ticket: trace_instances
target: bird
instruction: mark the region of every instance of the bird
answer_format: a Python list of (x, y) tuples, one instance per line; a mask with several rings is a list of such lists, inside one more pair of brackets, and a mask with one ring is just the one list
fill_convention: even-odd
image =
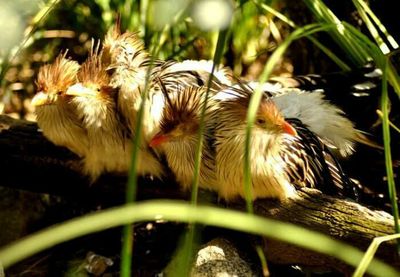
[[(254, 190), (253, 200), (259, 198), (273, 198), (281, 200), (296, 196), (296, 187), (317, 187), (331, 193), (346, 194), (349, 188), (349, 180), (323, 140), (297, 118), (291, 118), (285, 119), (279, 108), (274, 102), (274, 98), (264, 94), (252, 143), (253, 180)], [(220, 197), (228, 201), (238, 198), (244, 198), (243, 181), (243, 167), (245, 126), (248, 104), (253, 91), (250, 86), (241, 85), (239, 86), (223, 86), (210, 94), (205, 116), (205, 128), (199, 186), (206, 189), (216, 191)], [(167, 101), (162, 114), (160, 131), (150, 140), (150, 147), (155, 148), (166, 157), (167, 164), (183, 189), (190, 190), (193, 181), (194, 159), (198, 138), (200, 115), (204, 102), (205, 87), (182, 87), (178, 90), (169, 91), (165, 86), (160, 85)]]
[(382, 70), (373, 63), (369, 62), (363, 66), (349, 71), (343, 71), (315, 74), (297, 75), (290, 77), (272, 77), (268, 82), (281, 89), (292, 89), (294, 88), (311, 93), (316, 92), (323, 94), (325, 99), (339, 107), (345, 112), (347, 117), (355, 123), (357, 127), (363, 130), (370, 130), (375, 123), (377, 119), (375, 111), (380, 108), (380, 99), (382, 79)]
[[(103, 53), (100, 49), (100, 44), (95, 45), (92, 41), (92, 47), (87, 59), (82, 65), (77, 76), (77, 82), (73, 85), (69, 87), (65, 94), (71, 97), (70, 105), (74, 107), (88, 135), (88, 150), (85, 155), (83, 161), (84, 174), (89, 175), (93, 182), (104, 172), (112, 172), (125, 174), (129, 172), (131, 162), (132, 150), (132, 140), (134, 134), (130, 133), (129, 128), (118, 110), (116, 101), (119, 91), (110, 85), (110, 77), (106, 70), (107, 64), (104, 64)], [(163, 167), (155, 155), (145, 149), (139, 148), (137, 171), (139, 175), (151, 175), (160, 179), (163, 174)]]
[[(318, 188), (329, 193), (345, 194), (351, 186), (349, 179), (342, 170), (334, 155), (330, 151), (329, 146), (314, 132), (307, 127), (299, 118), (289, 118), (284, 115), (284, 111), (276, 104), (274, 97), (263, 94), (256, 115), (256, 119), (251, 133), (249, 154), (250, 158), (252, 200), (259, 198), (270, 198), (282, 201), (286, 199), (295, 197), (297, 188), (302, 187), (311, 187)], [(220, 92), (220, 94), (227, 94), (231, 97), (217, 97), (220, 101), (215, 124), (214, 142), (215, 152), (215, 170), (219, 186), (218, 190), (219, 196), (228, 201), (245, 197), (244, 184), (244, 150), (246, 134), (247, 113), (253, 90), (250, 86), (243, 84), (239, 86), (232, 86)]]
[[(380, 109), (380, 97), (382, 78), (382, 70), (371, 62), (362, 67), (353, 69), (349, 71), (344, 71), (316, 74), (297, 75), (290, 77), (273, 77), (262, 85), (268, 90), (281, 92), (290, 91), (299, 91), (309, 93), (319, 93), (328, 102), (333, 104), (341, 109), (349, 120), (351, 120), (358, 129), (372, 131), (377, 122), (376, 109)], [(371, 144), (371, 142), (361, 137), (362, 143)], [(373, 147), (378, 145), (369, 145)], [(254, 84), (259, 85), (256, 81)]]
[(40, 67), (36, 81), (37, 91), (31, 102), (35, 109), (36, 116), (39, 127), (43, 132), (44, 136), (56, 145), (66, 147), (79, 156), (85, 155), (88, 144), (87, 134), (85, 129), (83, 128), (82, 123), (73, 107), (69, 104), (70, 98), (66, 93), (67, 89), (76, 82), (77, 76), (80, 66), (77, 62), (67, 58), (67, 50), (63, 53), (60, 53), (52, 64), (47, 64)]
[[(124, 116), (132, 133), (136, 133), (137, 117), (141, 104), (145, 100), (142, 130), (143, 141), (148, 144), (149, 141), (159, 130), (162, 111), (165, 104), (165, 99), (160, 87), (159, 79), (163, 84), (170, 91), (176, 88), (176, 84), (187, 86), (206, 86), (211, 72), (212, 62), (208, 61), (189, 61), (179, 62), (170, 60), (168, 61), (163, 61), (153, 58), (145, 48), (137, 32), (121, 32), (119, 25), (117, 24), (106, 33), (103, 45), (103, 49), (105, 58), (110, 64), (108, 71), (111, 75), (111, 85), (119, 90), (117, 102), (122, 115)], [(217, 67), (213, 84), (226, 83), (230, 83), (230, 72), (228, 68)], [(143, 93), (146, 88), (146, 81), (148, 90), (147, 97), (143, 98)]]
[(213, 112), (217, 107), (211, 97), (205, 103), (206, 91), (206, 87), (186, 87), (182, 86), (170, 93), (167, 88), (161, 84), (162, 90), (167, 100), (162, 115), (160, 125), (160, 131), (154, 135), (149, 144), (153, 148), (157, 149), (162, 155), (165, 155), (166, 163), (174, 175), (177, 182), (185, 192), (191, 189), (194, 175), (196, 151), (199, 141), (200, 119), (202, 111), (205, 104), (204, 131), (199, 180), (199, 187), (210, 190), (216, 190), (217, 186), (216, 181), (212, 140), (213, 142), (213, 121), (210, 117)]
[[(381, 109), (382, 82), (383, 76), (382, 70), (373, 63), (370, 62), (359, 68), (354, 68), (349, 71), (343, 71), (295, 76), (288, 78), (278, 78), (274, 77), (270, 82), (275, 88), (294, 89), (292, 88), (303, 90), (309, 93), (317, 92), (324, 95), (324, 98), (338, 106), (354, 124), (356, 128), (367, 132), (367, 137), (372, 139), (372, 143), (356, 143), (357, 151), (344, 159), (339, 159), (342, 165), (351, 179), (358, 183), (359, 191), (359, 201), (365, 204), (375, 206), (386, 210), (390, 202), (387, 192), (387, 173), (384, 161), (384, 151), (382, 150), (383, 140), (381, 123), (382, 125), (382, 120), (377, 116), (376, 111)], [(391, 122), (398, 126), (399, 118), (398, 112), (399, 103), (399, 99), (390, 84), (388, 87), (388, 94), (391, 111), (389, 117)], [(399, 145), (393, 142), (399, 141), (397, 132), (391, 132), (391, 144), (393, 156), (394, 171), (399, 173), (399, 156), (395, 154), (398, 153)], [(395, 178), (400, 175), (395, 173)]]
[(297, 118), (311, 130), (321, 138), (325, 140), (325, 143), (332, 145), (331, 150), (339, 157), (347, 157), (353, 154), (357, 143), (361, 143), (376, 148), (381, 149), (382, 147), (368, 137), (367, 133), (356, 128), (354, 123), (340, 107), (328, 100), (323, 90), (314, 90), (310, 91), (289, 87), (285, 88), (270, 82), (260, 84), (256, 82), (252, 82), (248, 84), (252, 89), (256, 89), (259, 85), (265, 94), (269, 95), (284, 117), (289, 118)]

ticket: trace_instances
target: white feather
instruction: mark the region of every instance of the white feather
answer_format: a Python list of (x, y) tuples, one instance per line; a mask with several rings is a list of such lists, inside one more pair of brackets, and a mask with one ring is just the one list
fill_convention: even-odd
[(354, 141), (358, 132), (351, 121), (345, 117), (344, 112), (336, 106), (325, 100), (322, 92), (307, 92), (295, 90), (289, 90), (285, 93), (274, 97), (273, 100), (285, 118), (297, 118), (301, 120), (303, 124), (307, 125), (310, 129), (312, 131), (322, 138), (326, 139), (340, 150), (341, 155), (345, 156), (351, 154), (354, 150)]

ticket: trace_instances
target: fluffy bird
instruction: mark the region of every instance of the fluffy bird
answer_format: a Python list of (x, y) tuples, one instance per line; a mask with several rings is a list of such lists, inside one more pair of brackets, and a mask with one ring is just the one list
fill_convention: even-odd
[[(88, 150), (84, 158), (84, 172), (94, 180), (104, 172), (117, 172), (124, 173), (128, 172), (130, 166), (132, 146), (132, 135), (124, 120), (120, 115), (117, 106), (116, 100), (118, 96), (118, 91), (110, 85), (110, 77), (106, 71), (106, 67), (104, 63), (103, 55), (98, 46), (92, 48), (88, 58), (82, 65), (78, 75), (78, 82), (67, 89), (66, 94), (71, 97), (71, 104), (76, 110), (88, 136)], [(139, 149), (138, 165), (137, 172), (141, 175), (151, 174), (156, 177), (161, 177), (163, 171), (162, 166), (155, 156), (145, 149)]]
[[(206, 86), (213, 63), (204, 61), (188, 61), (180, 63), (172, 61), (163, 61), (152, 59), (149, 54), (145, 49), (137, 33), (127, 32), (121, 33), (118, 25), (108, 31), (105, 38), (103, 48), (105, 55), (107, 61), (111, 63), (108, 70), (112, 74), (111, 81), (112, 86), (119, 89), (118, 103), (118, 107), (122, 114), (126, 119), (132, 133), (136, 133), (137, 114), (143, 100), (147, 101), (144, 106), (143, 135), (143, 140), (146, 144), (160, 129), (160, 122), (165, 101), (164, 95), (161, 91), (159, 80), (170, 91), (176, 89), (176, 84), (183, 86)], [(215, 74), (214, 83), (230, 83), (229, 70), (225, 68), (221, 68)], [(145, 99), (142, 94), (145, 90), (146, 82), (146, 76), (149, 72), (148, 87), (148, 93)], [(150, 68), (152, 60), (153, 62), (151, 70)]]
[[(346, 192), (348, 179), (342, 172), (339, 165), (329, 151), (324, 143), (298, 119), (285, 119), (271, 98), (264, 96), (259, 108), (256, 125), (254, 127), (251, 145), (253, 199), (260, 198), (273, 198), (282, 200), (295, 195), (297, 187), (317, 187), (329, 193)], [(205, 129), (201, 161), (199, 187), (216, 191), (220, 197), (229, 201), (240, 197), (244, 199), (243, 178), (243, 166), (246, 118), (249, 101), (253, 92), (250, 88), (244, 86), (229, 88), (217, 93), (208, 100), (205, 115)], [(183, 189), (190, 189), (193, 179), (195, 151), (197, 145), (201, 110), (204, 104), (205, 88), (182, 88), (171, 93), (164, 87), (163, 91), (167, 100), (161, 119), (161, 130), (150, 140), (150, 146), (156, 149), (165, 156), (168, 165)], [(219, 98), (221, 93), (231, 96), (224, 99)]]
[[(316, 187), (328, 192), (344, 192), (348, 186), (348, 179), (321, 139), (298, 119), (290, 119), (284, 116), (283, 112), (275, 102), (275, 99), (264, 94), (258, 108), (256, 120), (252, 130), (250, 152), (252, 188), (252, 198), (273, 198), (281, 200), (295, 196), (295, 187)], [(247, 111), (253, 90), (249, 87), (242, 85), (238, 88), (233, 87), (221, 92), (231, 96), (220, 102), (215, 129), (215, 170), (219, 186), (218, 191), (221, 197), (227, 200), (231, 200), (240, 197), (244, 197), (243, 173), (245, 134), (247, 119)]]
[[(283, 88), (279, 85), (275, 85), (270, 83), (260, 85), (265, 94), (270, 96), (272, 100), (285, 118), (297, 118), (313, 132), (317, 134), (320, 138), (325, 139), (325, 143), (329, 144), (335, 153), (339, 153), (339, 156), (344, 157), (351, 155), (354, 151), (355, 143), (362, 143), (374, 147), (381, 148), (377, 144), (372, 141), (361, 131), (355, 128), (354, 124), (339, 107), (333, 104), (327, 99), (325, 94), (322, 90), (306, 91), (295, 88)], [(249, 84), (254, 90), (259, 84), (255, 82)]]
[(67, 52), (61, 54), (55, 59), (54, 63), (45, 65), (40, 68), (36, 82), (38, 91), (32, 100), (32, 104), (35, 108), (38, 124), (44, 135), (56, 145), (63, 146), (68, 148), (79, 156), (84, 156), (87, 150), (88, 144), (87, 134), (80, 119), (77, 115), (75, 109), (69, 104), (70, 98), (66, 93), (67, 89), (76, 82), (78, 72), (80, 67), (78, 63), (72, 60), (66, 58)]
[[(160, 131), (150, 140), (150, 146), (156, 149), (165, 156), (167, 164), (174, 174), (177, 181), (183, 189), (187, 190), (191, 188), (194, 174), (196, 149), (199, 139), (200, 120), (201, 112), (205, 104), (206, 88), (202, 87), (192, 87), (180, 88), (172, 93), (169, 93), (166, 88), (162, 86), (167, 102), (162, 114), (160, 126)], [(201, 161), (199, 185), (200, 187), (212, 190), (216, 190), (217, 186), (217, 182), (214, 169), (215, 169), (212, 143), (213, 139), (213, 120), (210, 118), (216, 107), (215, 103), (212, 99), (208, 99), (205, 114), (205, 128)]]

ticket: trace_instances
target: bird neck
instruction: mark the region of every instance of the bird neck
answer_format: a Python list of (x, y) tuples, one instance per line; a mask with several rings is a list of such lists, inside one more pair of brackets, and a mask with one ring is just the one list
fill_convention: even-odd
[(104, 129), (108, 128), (112, 129), (117, 123), (115, 110), (115, 106), (111, 100), (105, 99), (101, 99), (94, 97), (78, 97), (73, 98), (72, 102), (76, 108), (77, 113), (82, 120), (85, 127), (90, 129), (95, 128), (100, 128)]

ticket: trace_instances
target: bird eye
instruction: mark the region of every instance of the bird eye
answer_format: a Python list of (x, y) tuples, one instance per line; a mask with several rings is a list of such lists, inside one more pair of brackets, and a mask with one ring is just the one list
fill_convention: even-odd
[(62, 91), (56, 91), (58, 92), (55, 94), (60, 95), (62, 94)]
[(260, 118), (258, 118), (257, 120), (256, 118), (256, 123), (260, 125), (261, 125), (265, 124), (265, 120)]

